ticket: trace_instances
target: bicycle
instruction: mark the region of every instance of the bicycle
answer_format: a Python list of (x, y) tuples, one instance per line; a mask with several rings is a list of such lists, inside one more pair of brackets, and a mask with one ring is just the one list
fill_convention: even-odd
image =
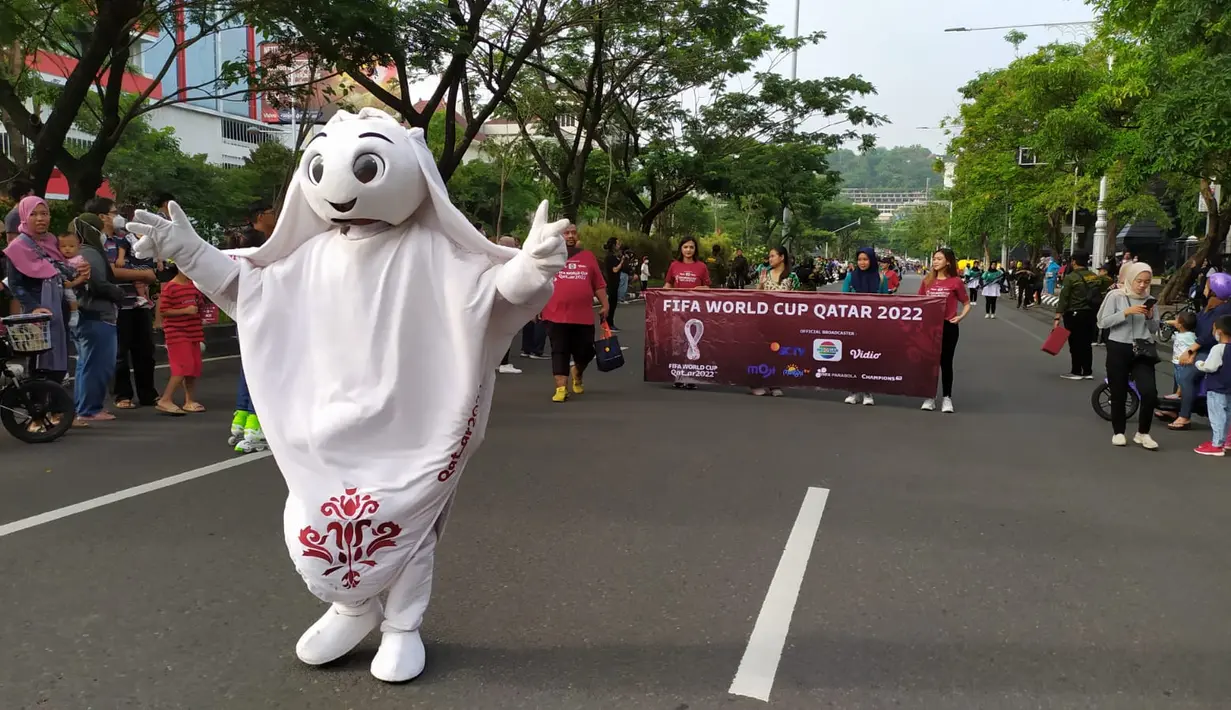
[[(0, 423), (12, 436), (26, 443), (49, 443), (62, 437), (72, 425), (75, 417), (75, 406), (72, 398), (60, 383), (33, 378), (29, 373), (33, 371), (36, 356), (51, 349), (52, 316), (48, 314), (25, 314), (0, 318), (0, 324), (5, 328), (5, 338), (0, 341)], [(25, 365), (12, 363), (19, 358), (25, 358)]]
[(1158, 340), (1162, 343), (1169, 343), (1175, 332), (1175, 328), (1168, 323), (1174, 320), (1180, 314), (1188, 312), (1195, 314), (1199, 312), (1195, 303), (1192, 298), (1187, 298), (1183, 304), (1177, 309), (1173, 311), (1165, 311), (1160, 314), (1159, 319), (1159, 327)]

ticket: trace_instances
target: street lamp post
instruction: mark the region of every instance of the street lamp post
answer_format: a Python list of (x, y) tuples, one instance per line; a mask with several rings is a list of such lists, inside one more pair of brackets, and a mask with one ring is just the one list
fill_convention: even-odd
[[(795, 0), (795, 7), (793, 33), (794, 39), (798, 40), (799, 36), (799, 29), (801, 0)], [(789, 232), (791, 213), (789, 207), (784, 206), (782, 219), (783, 223), (783, 237), (785, 242)], [(791, 66), (791, 81), (797, 80), (798, 53), (797, 48), (792, 51)]]

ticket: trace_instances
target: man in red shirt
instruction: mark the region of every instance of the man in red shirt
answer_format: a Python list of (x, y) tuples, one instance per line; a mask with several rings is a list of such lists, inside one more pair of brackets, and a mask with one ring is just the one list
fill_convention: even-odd
[[(563, 231), (568, 253), (568, 262), (554, 278), (552, 296), (542, 313), (542, 320), (547, 321), (552, 353), (552, 368), (556, 387), (552, 402), (565, 402), (569, 396), (566, 386), (570, 377), (573, 394), (580, 394), (584, 392), (583, 378), (584, 370), (594, 358), (595, 324), (592, 304), (596, 297), (600, 303), (600, 318), (605, 320), (609, 311), (605, 280), (600, 265), (592, 252), (579, 248), (576, 225), (570, 225)], [(570, 358), (574, 365), (570, 368)]]

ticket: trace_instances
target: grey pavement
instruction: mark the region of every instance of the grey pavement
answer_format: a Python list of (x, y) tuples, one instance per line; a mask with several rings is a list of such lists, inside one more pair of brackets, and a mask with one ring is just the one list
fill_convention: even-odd
[[(1231, 708), (1231, 622), (1226, 541), (1231, 524), (1231, 463), (1190, 453), (1206, 432), (1156, 432), (1162, 451), (1112, 448), (1110, 427), (1089, 408), (1092, 383), (1060, 380), (1068, 364), (1038, 351), (1047, 326), (1006, 307), (997, 321), (973, 317), (961, 325), (955, 415), (919, 412), (918, 400), (879, 396), (877, 407), (845, 406), (840, 392), (789, 391), (784, 399), (756, 398), (726, 387), (684, 391), (642, 382), (634, 305), (622, 309), (628, 367), (588, 376), (586, 395), (552, 405), (548, 362), (515, 359), (526, 373), (500, 377), (488, 440), (466, 471), (453, 519), (440, 547), (433, 600), (424, 628), (429, 663), (424, 676), (405, 686), (382, 685), (366, 671), (379, 637), (370, 637), (355, 655), (327, 668), (305, 668), (293, 656), (296, 639), (324, 609), (304, 588), (288, 559), (280, 526), (285, 487), (271, 459), (261, 459), (0, 537), (7, 616), (0, 620), (0, 707), (62, 710), (135, 708), (347, 710), (533, 708), (537, 710), (759, 708), (767, 703), (727, 694), (808, 487), (830, 491), (767, 706), (782, 708)], [(237, 361), (208, 362), (201, 415), (175, 420), (141, 409), (42, 447), (0, 438), (0, 525), (233, 458), (225, 444)]]

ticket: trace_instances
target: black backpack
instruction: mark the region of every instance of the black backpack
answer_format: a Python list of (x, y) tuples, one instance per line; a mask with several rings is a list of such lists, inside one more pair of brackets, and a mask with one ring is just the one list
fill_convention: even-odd
[(1087, 308), (1096, 312), (1100, 309), (1106, 293), (1101, 283), (1101, 277), (1096, 274), (1092, 274), (1088, 272), (1082, 275), (1082, 282), (1086, 291), (1084, 300)]

